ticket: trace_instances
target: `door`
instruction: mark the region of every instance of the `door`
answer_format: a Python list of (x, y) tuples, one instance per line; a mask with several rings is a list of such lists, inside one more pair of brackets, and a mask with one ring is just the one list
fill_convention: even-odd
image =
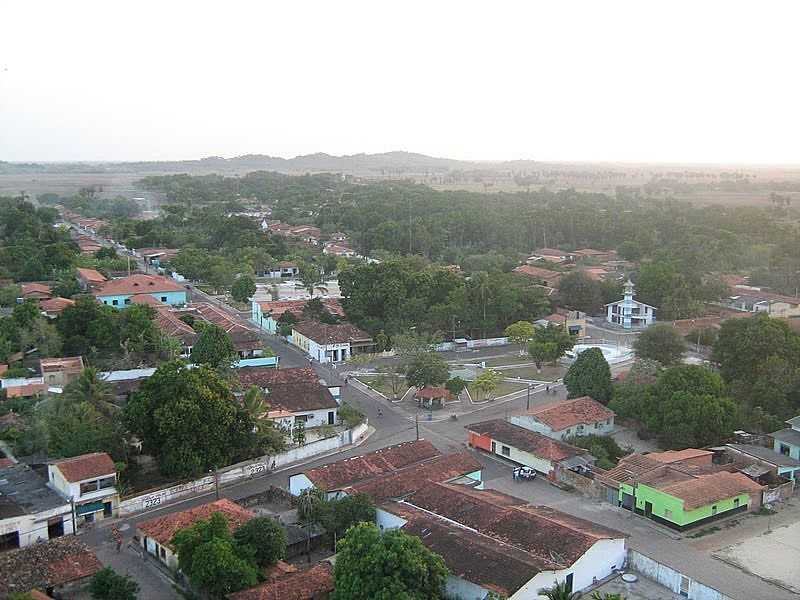
[(64, 535), (64, 531), (63, 518), (60, 516), (48, 519), (48, 539), (53, 539)]
[(570, 594), (573, 590), (573, 583), (574, 575), (571, 573), (566, 576), (565, 581), (566, 591)]
[(104, 518), (112, 516), (112, 503), (110, 502), (106, 502), (103, 506), (103, 514)]
[(491, 444), (491, 449), (492, 453), (496, 453), (496, 442), (492, 441)]
[(652, 513), (652, 503), (646, 500), (645, 505), (645, 513), (644, 513), (646, 517), (650, 517)]

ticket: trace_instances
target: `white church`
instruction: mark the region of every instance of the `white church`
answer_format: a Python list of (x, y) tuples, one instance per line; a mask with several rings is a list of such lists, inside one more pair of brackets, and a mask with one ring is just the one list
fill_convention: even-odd
[(623, 291), (624, 295), (623, 299), (606, 305), (606, 321), (626, 329), (638, 329), (647, 327), (655, 321), (655, 313), (657, 309), (654, 307), (634, 299), (634, 284), (629, 280), (624, 284)]

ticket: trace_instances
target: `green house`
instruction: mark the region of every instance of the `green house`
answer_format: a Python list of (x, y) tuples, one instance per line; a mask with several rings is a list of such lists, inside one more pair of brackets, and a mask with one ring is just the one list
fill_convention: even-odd
[(691, 449), (644, 454), (633, 454), (622, 458), (614, 468), (596, 476), (598, 483), (606, 487), (606, 498), (611, 503), (678, 530), (694, 527), (715, 519), (760, 507), (765, 487), (740, 472), (733, 472), (713, 463), (713, 451)]

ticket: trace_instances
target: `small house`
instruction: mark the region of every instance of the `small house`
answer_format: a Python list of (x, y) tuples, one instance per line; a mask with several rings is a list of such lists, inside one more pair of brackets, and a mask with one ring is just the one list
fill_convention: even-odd
[(557, 289), (563, 273), (554, 271), (547, 269), (526, 264), (519, 266), (513, 270), (513, 272), (531, 279), (548, 287)]
[(106, 277), (96, 270), (88, 268), (76, 268), (76, 277), (81, 289), (85, 291), (94, 289), (107, 281)]
[(45, 358), (40, 359), (40, 372), (44, 383), (49, 387), (64, 387), (79, 377), (84, 368), (83, 360), (81, 356), (75, 357)]
[(534, 407), (524, 413), (509, 417), (510, 422), (526, 429), (540, 433), (550, 438), (563, 440), (573, 436), (579, 436), (592, 434), (601, 435), (606, 435), (614, 431), (614, 423), (615, 413), (600, 403), (587, 396), (583, 397), (550, 403)]
[(21, 286), (21, 298), (24, 300), (45, 300), (53, 297), (52, 291), (49, 285), (40, 283), (23, 283)]
[(90, 453), (54, 462), (48, 466), (49, 485), (65, 498), (73, 502), (78, 525), (116, 516), (119, 502), (116, 467), (108, 453)]
[(99, 286), (92, 293), (101, 303), (118, 308), (123, 308), (131, 304), (133, 295), (146, 294), (151, 296), (162, 303), (172, 305), (184, 305), (187, 301), (186, 288), (170, 279), (162, 276), (154, 275), (134, 274), (127, 277), (108, 281)]
[(454, 399), (452, 395), (445, 387), (431, 386), (425, 386), (415, 392), (414, 396), (417, 402), (421, 407), (429, 409), (439, 409), (444, 408), (447, 403)]
[(790, 427), (774, 432), (770, 434), (773, 440), (773, 448), (776, 453), (792, 458), (796, 460), (800, 460), (800, 415), (785, 421)]
[(605, 305), (606, 311), (606, 322), (617, 325), (625, 329), (638, 329), (645, 328), (652, 324), (655, 320), (656, 308), (652, 306), (634, 299), (634, 284), (628, 279), (623, 288), (623, 299)]
[(288, 261), (280, 261), (270, 268), (263, 272), (263, 276), (273, 279), (291, 279), (296, 278), (299, 274), (299, 268), (296, 263)]
[(291, 343), (300, 348), (311, 358), (322, 363), (335, 363), (347, 361), (351, 356), (374, 351), (375, 343), (369, 334), (349, 323), (330, 324), (307, 320), (293, 325)]
[(39, 300), (39, 309), (45, 316), (51, 319), (55, 319), (63, 313), (63, 311), (70, 307), (76, 305), (74, 300), (58, 297), (54, 297), (54, 298)]

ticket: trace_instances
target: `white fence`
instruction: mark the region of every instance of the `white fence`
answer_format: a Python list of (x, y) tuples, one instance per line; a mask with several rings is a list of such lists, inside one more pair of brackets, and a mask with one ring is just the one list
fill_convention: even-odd
[(684, 575), (678, 571), (634, 550), (630, 549), (628, 553), (629, 567), (634, 570), (666, 587), (675, 593), (686, 597), (690, 600), (734, 600), (728, 596), (714, 589)]
[[(321, 439), (274, 456), (268, 455), (219, 470), (217, 474), (219, 485), (225, 485), (246, 479), (250, 479), (268, 474), (275, 469), (358, 442), (366, 434), (368, 427), (366, 422), (331, 437)], [(199, 479), (122, 500), (119, 505), (119, 515), (123, 517), (168, 504), (182, 497), (210, 492), (215, 489), (215, 476), (210, 474)]]

